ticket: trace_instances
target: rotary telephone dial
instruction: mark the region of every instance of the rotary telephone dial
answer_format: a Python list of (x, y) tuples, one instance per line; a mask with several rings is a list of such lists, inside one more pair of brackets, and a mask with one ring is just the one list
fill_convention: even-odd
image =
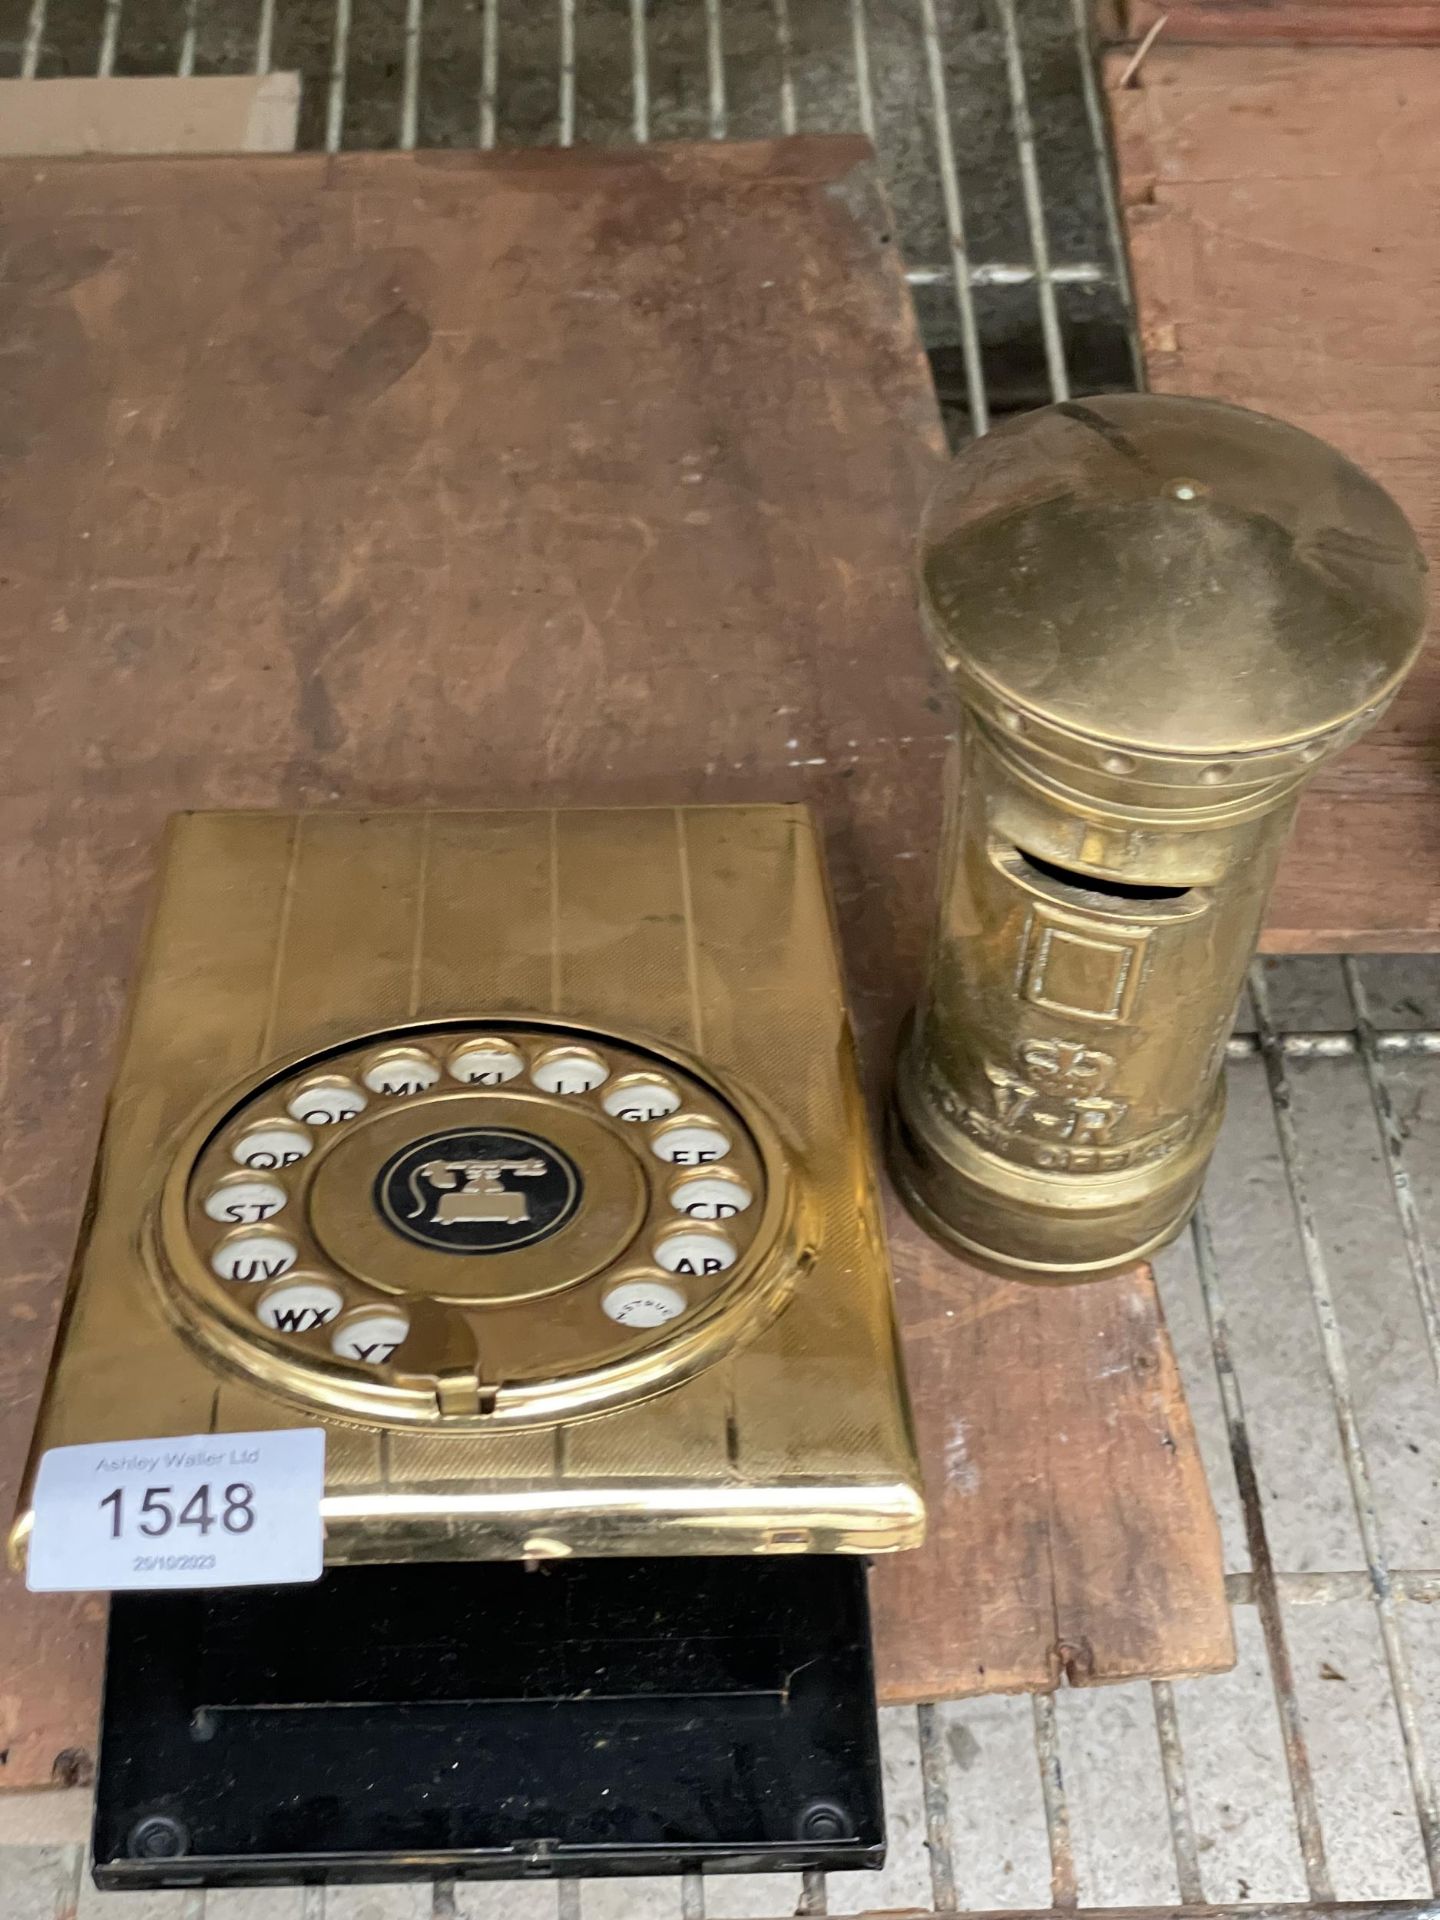
[(791, 1176), (774, 1129), (736, 1089), (727, 1093), (676, 1054), (570, 1024), (496, 1020), (395, 1030), (297, 1061), (217, 1102), (178, 1151), (159, 1199), (157, 1260), (191, 1341), (272, 1388), (324, 1412), (392, 1423), (488, 1428), (581, 1415), (651, 1395), (695, 1370), (776, 1311), (801, 1260)]

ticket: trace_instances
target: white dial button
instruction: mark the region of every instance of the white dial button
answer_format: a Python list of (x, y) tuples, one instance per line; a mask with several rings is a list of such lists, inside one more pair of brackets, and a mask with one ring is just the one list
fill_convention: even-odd
[(516, 1078), (524, 1071), (525, 1061), (521, 1053), (508, 1042), (498, 1039), (481, 1038), (463, 1043), (455, 1049), (448, 1062), (449, 1071), (454, 1078), (467, 1084), (491, 1086), (504, 1084)]
[(261, 1178), (238, 1176), (226, 1180), (212, 1190), (206, 1197), (203, 1204), (206, 1215), (213, 1220), (231, 1224), (257, 1224), (277, 1213), (286, 1205), (286, 1190), (275, 1181)]
[(730, 1148), (729, 1138), (717, 1126), (699, 1121), (680, 1123), (663, 1129), (652, 1139), (651, 1146), (656, 1156), (675, 1165), (686, 1166), (704, 1165), (723, 1158)]
[(406, 1097), (425, 1091), (440, 1079), (440, 1067), (429, 1055), (418, 1049), (397, 1049), (377, 1056), (367, 1063), (361, 1076), (365, 1086), (375, 1093), (393, 1097)]
[(243, 1135), (232, 1148), (232, 1157), (239, 1165), (259, 1171), (268, 1171), (295, 1164), (309, 1154), (313, 1144), (309, 1134), (303, 1128), (284, 1122), (259, 1125)]
[(624, 1326), (649, 1329), (661, 1325), (683, 1313), (687, 1304), (686, 1295), (678, 1288), (656, 1279), (638, 1279), (618, 1283), (603, 1296), (603, 1310), (611, 1319)]
[(666, 1235), (655, 1244), (654, 1253), (657, 1263), (668, 1271), (677, 1275), (701, 1277), (721, 1273), (732, 1267), (739, 1256), (735, 1245), (721, 1234), (681, 1230)]
[(313, 1127), (323, 1127), (354, 1119), (367, 1106), (365, 1095), (349, 1081), (337, 1077), (313, 1081), (300, 1088), (287, 1102), (287, 1110), (295, 1119)]
[(659, 1077), (634, 1076), (617, 1084), (608, 1090), (601, 1101), (604, 1111), (616, 1118), (632, 1123), (648, 1122), (663, 1118), (679, 1110), (682, 1097), (673, 1085)]
[(556, 1051), (542, 1058), (532, 1069), (531, 1080), (542, 1091), (563, 1095), (576, 1095), (589, 1092), (600, 1086), (608, 1077), (608, 1069), (599, 1056), (589, 1051), (577, 1048)]
[(331, 1349), (341, 1358), (377, 1366), (388, 1363), (409, 1332), (409, 1321), (404, 1315), (384, 1309), (358, 1314), (336, 1330), (331, 1337)]
[(298, 1257), (295, 1245), (278, 1233), (241, 1231), (227, 1236), (214, 1251), (211, 1257), (212, 1270), (226, 1280), (255, 1283), (277, 1279), (289, 1271)]
[(669, 1198), (673, 1209), (693, 1219), (710, 1221), (731, 1219), (752, 1205), (753, 1196), (747, 1184), (737, 1176), (721, 1173), (705, 1174), (701, 1173), (679, 1181), (672, 1187)]
[(343, 1296), (335, 1287), (323, 1281), (296, 1277), (269, 1291), (258, 1305), (258, 1317), (267, 1326), (284, 1333), (304, 1333), (320, 1328), (333, 1319), (343, 1306)]

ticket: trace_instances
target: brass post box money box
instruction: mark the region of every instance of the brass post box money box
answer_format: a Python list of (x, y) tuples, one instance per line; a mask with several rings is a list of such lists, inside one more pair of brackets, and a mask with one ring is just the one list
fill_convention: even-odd
[(1300, 791), (1317, 766), (1374, 722), (1411, 666), (1423, 634), (1423, 562), (1405, 516), (1380, 487), (1324, 442), (1276, 420), (1218, 402), (1132, 394), (1057, 405), (1006, 424), (959, 456), (927, 509), (919, 559), (922, 614), (961, 703), (942, 848), (938, 920), (925, 996), (902, 1045), (890, 1138), (892, 1166), (910, 1208), (935, 1236), (1000, 1272), (1052, 1283), (1088, 1279), (1139, 1260), (1173, 1236), (1193, 1208), (1222, 1114), (1224, 1047)]

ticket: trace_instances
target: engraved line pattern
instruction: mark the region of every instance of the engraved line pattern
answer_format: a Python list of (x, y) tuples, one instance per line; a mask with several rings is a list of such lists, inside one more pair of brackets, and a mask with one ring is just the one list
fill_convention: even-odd
[(430, 869), (433, 813), (427, 810), (421, 820), (421, 841), (418, 858), (414, 910), (415, 921), (408, 998), (408, 1016), (412, 1021), (418, 1015), (425, 940), (425, 911)]
[(257, 1064), (262, 1064), (270, 1058), (273, 1051), (284, 959), (290, 927), (304, 824), (304, 815), (296, 815), (290, 830), (288, 859), (275, 942), (275, 950), (268, 999)]
[(692, 1033), (692, 1049), (698, 1055), (704, 1056), (703, 1008), (701, 1002), (688, 842), (684, 809), (676, 808), (675, 817), (685, 934), (687, 976)]
[(557, 1014), (561, 1008), (562, 979), (561, 975), (560, 924), (559, 835), (558, 813), (553, 808), (549, 814), (550, 928), (551, 964), (550, 1011)]

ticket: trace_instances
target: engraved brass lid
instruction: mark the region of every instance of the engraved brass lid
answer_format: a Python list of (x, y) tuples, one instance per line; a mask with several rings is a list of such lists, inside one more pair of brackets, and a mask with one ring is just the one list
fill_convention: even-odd
[(922, 604), (930, 634), (966, 699), (989, 722), (1085, 771), (1213, 790), (1214, 803), (1296, 775), (1371, 722), (1402, 680), (1424, 636), (1424, 562), (1405, 515), (1383, 489), (1326, 443), (1273, 418), (1215, 401), (1127, 394), (1054, 405), (1004, 424), (960, 454), (926, 510), (921, 553)]

